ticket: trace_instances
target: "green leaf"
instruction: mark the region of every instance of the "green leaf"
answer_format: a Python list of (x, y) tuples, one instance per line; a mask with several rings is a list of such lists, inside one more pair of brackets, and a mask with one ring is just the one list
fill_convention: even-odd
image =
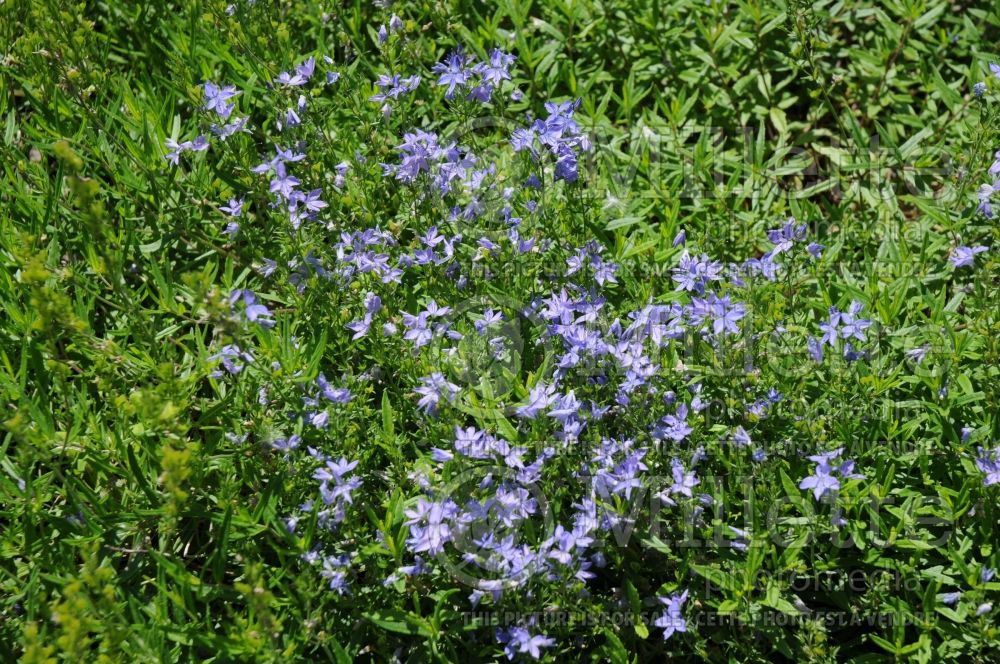
[(397, 610), (386, 609), (381, 611), (366, 613), (362, 615), (372, 623), (388, 631), (410, 635), (428, 637), (432, 636), (432, 632), (423, 618)]
[(794, 616), (798, 616), (799, 612), (792, 603), (781, 597), (780, 590), (777, 585), (770, 584), (767, 589), (765, 598), (759, 602), (760, 604), (777, 610), (786, 615)]
[(716, 610), (721, 614), (727, 614), (732, 613), (738, 610), (740, 605), (739, 601), (732, 599), (726, 599), (719, 604)]
[(693, 564), (691, 569), (704, 578), (708, 580), (718, 587), (733, 592), (739, 591), (741, 584), (735, 575), (723, 571), (719, 569), (703, 565)]
[(630, 607), (634, 613), (638, 614), (641, 610), (641, 599), (635, 587), (627, 578), (624, 582), (624, 588), (626, 592), (626, 596), (629, 602)]
[(392, 439), (395, 433), (394, 428), (394, 416), (388, 390), (382, 392), (381, 406), (382, 426), (386, 439)]

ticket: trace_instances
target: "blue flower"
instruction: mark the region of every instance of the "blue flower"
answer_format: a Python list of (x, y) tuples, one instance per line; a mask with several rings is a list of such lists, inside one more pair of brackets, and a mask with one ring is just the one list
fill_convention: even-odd
[(236, 105), (227, 103), (228, 100), (240, 94), (235, 86), (224, 86), (220, 87), (211, 82), (205, 82), (203, 85), (203, 109), (210, 111), (214, 110), (220, 118), (227, 119)]
[(976, 464), (979, 470), (985, 474), (984, 481), (984, 486), (989, 486), (995, 484), (1000, 484), (1000, 448), (990, 451), (980, 447), (978, 449), (979, 455), (976, 459)]
[(674, 484), (667, 490), (672, 494), (679, 494), (690, 498), (693, 496), (692, 489), (700, 483), (693, 471), (686, 473), (683, 464), (676, 458), (671, 460), (671, 471)]
[(425, 414), (434, 415), (437, 411), (437, 407), (443, 395), (450, 402), (454, 402), (460, 388), (456, 385), (446, 380), (443, 374), (439, 372), (435, 372), (428, 376), (420, 378), (423, 385), (415, 389), (415, 393), (422, 396), (417, 405), (419, 409), (423, 410)]
[(303, 63), (296, 67), (294, 75), (287, 72), (281, 72), (276, 80), (280, 84), (291, 86), (301, 86), (306, 84), (311, 77), (315, 69), (315, 57), (310, 57)]
[(962, 593), (958, 591), (943, 594), (941, 598), (942, 603), (948, 606), (951, 606), (958, 602), (960, 598)]
[(664, 633), (663, 637), (665, 641), (670, 639), (675, 633), (680, 632), (682, 633), (687, 631), (687, 624), (682, 614), (682, 607), (688, 596), (688, 591), (686, 590), (679, 595), (674, 595), (667, 597), (658, 597), (659, 601), (667, 606), (665, 612), (658, 618), (654, 621), (654, 625), (663, 629)]
[(241, 300), (244, 306), (243, 315), (250, 322), (256, 323), (262, 327), (266, 328), (270, 328), (274, 326), (275, 322), (270, 311), (265, 305), (258, 303), (257, 297), (252, 291), (245, 289), (236, 289), (231, 294), (229, 300), (231, 306), (235, 308), (236, 303)]
[(988, 174), (994, 177), (1000, 176), (1000, 151), (996, 151), (994, 155), (994, 161), (988, 170)]
[(712, 313), (713, 319), (712, 328), (714, 335), (720, 335), (724, 333), (738, 334), (740, 331), (736, 323), (745, 316), (745, 306), (741, 303), (732, 303), (728, 295), (718, 298), (712, 294), (710, 298), (712, 306)]
[(555, 386), (546, 384), (540, 381), (530, 390), (527, 402), (516, 409), (516, 414), (520, 417), (528, 419), (534, 419), (540, 412), (553, 404), (556, 400), (555, 391)]
[(288, 452), (298, 447), (301, 442), (301, 437), (297, 435), (293, 435), (287, 438), (277, 438), (271, 442), (271, 447), (276, 450), (284, 452)]
[(288, 174), (284, 162), (279, 162), (274, 166), (275, 176), (271, 181), (269, 188), (270, 192), (275, 193), (290, 201), (296, 186), (300, 184), (300, 180)]
[(678, 265), (673, 271), (673, 280), (678, 284), (676, 290), (696, 292), (704, 295), (707, 283), (722, 280), (722, 264), (711, 260), (704, 254), (699, 258), (693, 259), (686, 250), (681, 256)]
[(793, 242), (804, 240), (807, 227), (806, 224), (802, 224), (796, 225), (794, 217), (790, 217), (782, 228), (767, 231), (768, 238), (775, 246), (773, 251), (775, 255), (789, 250), (793, 246)]
[[(845, 341), (851, 338), (864, 342), (866, 338), (864, 333), (872, 324), (872, 320), (856, 318), (864, 306), (859, 301), (852, 301), (847, 312), (841, 312), (834, 306), (829, 307), (829, 317), (828, 321), (820, 324), (820, 329), (824, 332), (819, 343), (834, 346), (837, 339), (842, 337)], [(822, 361), (822, 354), (821, 349), (815, 353), (811, 347), (809, 348), (817, 362)]]
[(923, 362), (927, 354), (930, 349), (930, 345), (925, 345), (909, 350), (905, 354), (908, 358), (914, 360), (919, 365)]
[(437, 82), (438, 86), (448, 85), (445, 95), (446, 99), (453, 99), (456, 87), (466, 85), (473, 72), (469, 68), (470, 58), (463, 53), (461, 47), (448, 55), (443, 61), (436, 64), (432, 67), (432, 71), (440, 75)]
[(433, 502), (421, 497), (414, 508), (403, 512), (407, 518), (404, 524), (410, 526), (410, 536), (407, 540), (407, 544), (413, 552), (426, 552), (432, 555), (436, 555), (443, 552), (445, 544), (452, 540), (452, 533), (449, 522), (457, 513), (457, 508), (451, 501), (439, 502)]
[(319, 390), (319, 395), (332, 403), (345, 404), (351, 400), (351, 392), (346, 388), (335, 388), (330, 385), (323, 373), (319, 373), (315, 381), (315, 383)]
[(350, 559), (346, 556), (335, 556), (332, 555), (323, 557), (323, 568), (321, 572), (321, 576), (329, 581), (329, 589), (336, 591), (339, 595), (350, 594), (345, 569), (349, 568), (350, 564)]
[(964, 246), (955, 247), (949, 260), (955, 268), (960, 267), (969, 266), (973, 264), (977, 254), (987, 252), (988, 248), (984, 246), (976, 246), (972, 247)]
[(516, 56), (504, 52), (497, 48), (490, 52), (489, 61), (477, 65), (477, 70), (480, 74), (484, 82), (488, 83), (493, 86), (499, 86), (503, 81), (511, 81), (510, 68), (516, 60)]
[(513, 659), (516, 654), (528, 654), (533, 659), (539, 659), (541, 655), (540, 648), (555, 646), (555, 640), (542, 634), (532, 635), (525, 627), (514, 626), (506, 630), (497, 629), (496, 636), (498, 642), (505, 645), (504, 651), (509, 659)]
[(1000, 179), (992, 185), (988, 184), (982, 184), (977, 193), (979, 204), (977, 208), (977, 213), (981, 212), (986, 217), (991, 219), (993, 216), (993, 211), (991, 199), (994, 194), (1000, 190)]
[(242, 196), (240, 199), (230, 198), (227, 206), (220, 206), (219, 210), (231, 216), (236, 217), (241, 216), (244, 199)]
[(337, 484), (341, 484), (346, 474), (354, 470), (358, 466), (358, 461), (354, 461), (348, 462), (343, 456), (337, 461), (327, 460), (324, 467), (314, 472), (313, 478), (325, 482), (333, 481)]
[(815, 497), (818, 500), (828, 492), (839, 490), (840, 486), (839, 480), (831, 474), (829, 468), (817, 466), (813, 475), (808, 476), (801, 481), (799, 487), (801, 489), (812, 489)]
[(824, 358), (823, 344), (822, 340), (818, 340), (811, 336), (807, 338), (807, 348), (813, 360), (817, 363), (822, 363)]
[(837, 475), (842, 479), (864, 479), (864, 475), (853, 472), (855, 465), (854, 461), (846, 460), (837, 467), (831, 467), (830, 463), (835, 459), (839, 458), (843, 452), (843, 448), (838, 448), (832, 451), (806, 457), (815, 463), (814, 473), (800, 481), (799, 489), (812, 489), (815, 497), (818, 501), (829, 492), (840, 490), (840, 482)]
[[(224, 369), (229, 373), (233, 375), (239, 374), (245, 366), (242, 362), (251, 363), (255, 360), (251, 354), (242, 350), (238, 345), (231, 344), (222, 347), (218, 353), (209, 357), (208, 361), (220, 361)], [(223, 373), (216, 371), (211, 374), (214, 378), (222, 377)]]
[(681, 403), (676, 410), (675, 414), (663, 417), (660, 422), (654, 429), (652, 435), (654, 439), (660, 440), (667, 438), (676, 442), (681, 442), (694, 430), (687, 424), (688, 408), (686, 404)]

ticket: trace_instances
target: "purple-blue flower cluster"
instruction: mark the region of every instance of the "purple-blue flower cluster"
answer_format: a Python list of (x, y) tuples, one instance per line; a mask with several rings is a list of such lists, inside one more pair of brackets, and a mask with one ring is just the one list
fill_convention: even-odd
[(828, 494), (837, 491), (841, 488), (840, 479), (864, 479), (865, 475), (854, 472), (855, 462), (851, 460), (846, 460), (837, 465), (830, 465), (843, 454), (843, 448), (838, 448), (830, 452), (812, 455), (807, 458), (815, 464), (814, 472), (802, 480), (799, 485), (799, 489), (812, 489), (816, 501)]
[[(824, 246), (810, 239), (809, 226), (790, 217), (765, 234), (771, 247), (717, 260), (684, 231), (659, 246), (666, 274), (637, 279), (634, 245), (609, 240), (575, 216), (583, 156), (591, 147), (579, 100), (545, 103), (545, 118), (525, 117), (517, 129), (458, 140), (447, 129), (452, 116), (416, 125), (405, 113), (440, 92), (421, 85), (422, 75), (381, 74), (356, 97), (372, 133), (363, 146), (336, 138), (315, 142), (314, 125), (326, 88), (307, 89), (317, 71), (314, 57), (274, 78), (273, 156), (239, 173), (241, 186), (220, 193), (229, 246), (259, 247), (274, 258), (259, 257), (234, 282), (225, 339), (208, 359), (219, 364), (212, 375), (239, 386), (252, 377), (263, 422), (281, 422), (258, 436), (272, 461), (289, 465), (311, 496), (283, 521), (326, 586), (338, 596), (352, 594), (352, 579), (376, 574), (389, 594), (459, 580), (469, 586), (468, 605), (498, 608), (539, 601), (584, 603), (620, 584), (619, 559), (632, 554), (625, 546), (609, 555), (607, 545), (639, 527), (644, 544), (676, 553), (653, 529), (726, 527), (733, 556), (745, 555), (751, 544), (750, 526), (728, 526), (732, 511), (710, 488), (719, 468), (758, 476), (773, 469), (765, 446), (788, 434), (815, 431), (806, 418), (784, 418), (785, 410), (809, 400), (811, 383), (780, 382), (757, 367), (762, 342), (788, 340), (822, 364), (827, 347), (852, 362), (869, 359), (871, 321), (860, 300), (829, 308), (815, 337), (798, 332), (812, 323), (813, 308), (793, 306), (792, 292), (812, 282), (785, 283), (822, 266)], [(513, 56), (496, 48), (481, 62), (459, 48), (431, 68), (437, 85), (462, 114), (514, 97)], [(847, 480), (866, 479), (840, 449), (810, 456), (813, 471), (792, 470), (817, 501), (836, 496)], [(666, 640), (685, 638), (687, 590), (677, 589), (677, 578), (644, 588), (646, 606), (658, 601), (665, 607), (653, 622)], [(204, 83), (202, 111), (224, 126), (212, 130), (221, 141), (248, 126), (234, 113), (250, 101), (233, 86)], [(529, 618), (493, 632), (507, 658), (540, 658), (559, 644)], [(975, 462), (988, 486), (1000, 483), (999, 451), (980, 448)], [(402, 21), (395, 15), (376, 37), (387, 53), (403, 42)], [(168, 160), (177, 165), (183, 152), (208, 150), (208, 137), (169, 143)], [(956, 246), (949, 260), (956, 267), (972, 265), (985, 245)], [(323, 335), (310, 340), (299, 320), (285, 313), (300, 306)], [(379, 517), (377, 525), (351, 516), (356, 496)], [(774, 294), (779, 316), (760, 310), (758, 288)], [(367, 455), (350, 452), (355, 440), (378, 440)], [(409, 476), (394, 465), (373, 473), (371, 463), (414, 463)], [(850, 507), (841, 504), (830, 523), (846, 525)], [(337, 352), (332, 384), (319, 368)], [(992, 217), (990, 198), (998, 185), (980, 198), (980, 212)], [(900, 354), (922, 363), (927, 345)], [(736, 368), (747, 380), (738, 386), (722, 374)], [(481, 368), (469, 348), (489, 349)], [(499, 388), (481, 377), (496, 370)], [(281, 325), (265, 303), (278, 303)], [(266, 280), (267, 289), (250, 290), (253, 280)], [(652, 576), (674, 575), (673, 563)], [(1000, 176), (1000, 152), (990, 174)], [(382, 105), (382, 118), (365, 100)]]

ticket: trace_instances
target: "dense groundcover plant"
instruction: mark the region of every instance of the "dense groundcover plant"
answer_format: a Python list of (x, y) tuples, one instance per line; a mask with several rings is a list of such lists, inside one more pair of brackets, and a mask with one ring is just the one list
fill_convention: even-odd
[(935, 2), (851, 8), (793, 3), (506, 3), (491, 14), (473, 3), (233, 3), (17, 3), (0, 9), (9, 49), (2, 61), (3, 158), (0, 380), (4, 409), (0, 465), (0, 644), (6, 661), (645, 661), (672, 657), (713, 661), (997, 661), (1000, 509), (1000, 279), (995, 208), (1000, 192), (1000, 58), (996, 15)]

